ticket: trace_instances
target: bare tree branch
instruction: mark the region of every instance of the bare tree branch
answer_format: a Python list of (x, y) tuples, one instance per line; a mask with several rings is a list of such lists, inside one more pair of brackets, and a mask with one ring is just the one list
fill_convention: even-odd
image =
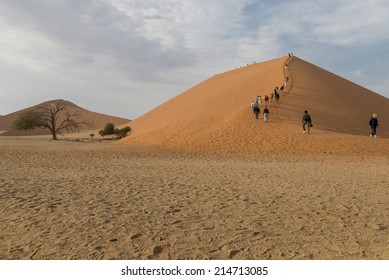
[(18, 125), (21, 127), (18, 129), (32, 129), (38, 127), (43, 128), (47, 128), (52, 134), (53, 140), (57, 140), (57, 135), (65, 131), (69, 132), (78, 131), (81, 125), (85, 125), (88, 126), (87, 122), (79, 121), (80, 113), (70, 113), (67, 109), (67, 103), (63, 100), (53, 103), (48, 103), (38, 106), (35, 112), (34, 121), (29, 125)]

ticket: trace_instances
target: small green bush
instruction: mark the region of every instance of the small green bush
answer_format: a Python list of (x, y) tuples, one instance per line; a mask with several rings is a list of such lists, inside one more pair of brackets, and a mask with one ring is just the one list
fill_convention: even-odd
[(111, 135), (115, 134), (114, 131), (115, 133), (115, 128), (114, 124), (111, 123), (107, 123), (105, 127), (101, 130), (100, 129), (99, 134), (102, 136)]
[(99, 132), (100, 135), (103, 136), (111, 135), (115, 135), (120, 139), (124, 138), (124, 137), (128, 136), (131, 131), (131, 128), (128, 126), (125, 127), (120, 129), (116, 128), (115, 128), (114, 124), (110, 123), (107, 123), (105, 127), (101, 130)]
[(30, 110), (19, 113), (13, 123), (13, 127), (19, 130), (31, 130), (36, 128), (40, 126), (42, 121), (42, 119), (38, 112), (37, 112), (33, 110)]

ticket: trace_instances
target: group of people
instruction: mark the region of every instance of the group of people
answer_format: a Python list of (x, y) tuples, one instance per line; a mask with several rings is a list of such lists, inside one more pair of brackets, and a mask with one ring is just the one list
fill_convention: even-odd
[[(251, 108), (253, 111), (253, 113), (258, 121), (259, 118), (259, 114), (261, 113), (260, 105), (262, 101), (258, 101), (262, 99), (260, 99), (257, 98), (258, 102), (256, 101), (254, 102), (253, 100), (251, 103)], [(269, 118), (269, 113), (270, 115), (269, 109), (267, 107), (267, 103), (265, 107), (263, 110), (263, 120), (264, 122), (268, 122)], [(258, 97), (260, 98), (260, 96)]]
[(270, 113), (268, 107), (269, 102), (272, 103), (274, 98), (277, 102), (279, 102), (280, 96), (280, 90), (283, 91), (286, 85), (286, 84), (282, 85), (280, 89), (276, 86), (272, 92), (271, 91), (270, 96), (266, 95), (265, 95), (263, 100), (261, 96), (257, 96), (255, 100), (256, 101), (252, 101), (251, 105), (253, 113), (258, 120), (260, 112), (260, 107), (261, 107), (264, 100), (265, 104), (265, 107), (263, 111), (264, 122), (268, 122)]
[[(261, 104), (262, 106), (262, 98), (261, 96), (257, 96), (256, 100), (251, 103), (252, 110), (256, 117), (256, 119), (259, 119), (260, 109)], [(265, 107), (263, 111), (263, 114), (264, 122), (268, 122), (269, 116), (268, 102), (269, 98), (266, 94), (264, 99), (265, 103)]]
[[(306, 133), (306, 131), (309, 135), (310, 129), (313, 126), (311, 117), (310, 116), (307, 110), (305, 110), (302, 119), (303, 133)], [(378, 125), (378, 121), (377, 114), (374, 113), (372, 117), (371, 117), (369, 121), (369, 125), (371, 129), (371, 132), (370, 137), (374, 137), (375, 138), (377, 137), (376, 132)]]
[[(268, 122), (270, 113), (268, 107), (268, 101), (272, 102), (274, 97), (278, 103), (280, 98), (280, 91), (282, 92), (287, 86), (289, 81), (289, 77), (287, 76), (283, 84), (280, 89), (276, 86), (270, 94), (270, 98), (268, 95), (264, 95), (265, 107), (263, 111), (263, 116), (264, 122)], [(302, 123), (303, 133), (310, 134), (310, 128), (313, 127), (312, 119), (307, 110), (305, 110), (302, 119)], [(258, 120), (260, 113), (260, 108), (262, 105), (262, 96), (257, 96), (255, 100), (256, 101), (252, 101), (251, 105), (253, 113)], [(377, 114), (373, 114), (373, 115), (369, 121), (369, 125), (371, 129), (370, 137), (377, 137), (376, 132), (378, 125), (378, 121)], [(288, 53), (289, 58), (293, 57), (293, 53)], [(287, 68), (287, 64), (285, 62), (284, 66)]]
[[(305, 110), (302, 119), (303, 133), (310, 132), (310, 128), (313, 126), (311, 117), (310, 116), (307, 110)], [(371, 117), (369, 121), (369, 125), (371, 129), (371, 132), (370, 137), (374, 137), (375, 138), (377, 137), (376, 132), (378, 125), (378, 121), (377, 114), (374, 113), (372, 117)], [(307, 129), (306, 127), (307, 125)]]
[[(306, 109), (302, 117), (302, 125), (304, 135), (305, 133), (309, 134), (310, 132), (310, 128), (313, 127), (312, 120), (311, 116), (310, 115)], [(370, 137), (377, 137), (376, 132), (378, 125), (378, 121), (377, 114), (374, 113), (370, 120), (369, 121), (369, 125), (371, 129), (371, 132)], [(255, 114), (257, 119), (259, 118), (260, 110), (259, 105), (260, 107), (260, 102), (254, 102), (253, 100), (252, 105), (253, 113)], [(263, 113), (264, 118), (264, 122), (268, 122), (269, 116), (269, 111), (267, 107), (267, 103), (266, 101), (266, 106)], [(261, 100), (261, 96), (257, 97), (257, 101)]]
[[(310, 128), (313, 126), (311, 117), (310, 116), (307, 110), (305, 110), (302, 119), (303, 133), (310, 132)], [(372, 117), (371, 117), (369, 121), (369, 125), (371, 129), (371, 132), (370, 137), (374, 137), (375, 138), (377, 137), (376, 132), (378, 125), (378, 121), (377, 114), (374, 113)], [(307, 129), (306, 127), (307, 125)]]

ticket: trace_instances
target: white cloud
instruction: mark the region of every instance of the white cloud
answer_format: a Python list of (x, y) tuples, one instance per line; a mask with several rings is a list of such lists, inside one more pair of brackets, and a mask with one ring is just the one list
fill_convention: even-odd
[(57, 48), (56, 45), (45, 37), (38, 33), (33, 31), (27, 31), (22, 28), (0, 23), (0, 28), (2, 36), (0, 38), (0, 44), (1, 48), (0, 57), (0, 61), (10, 64), (14, 64), (32, 71), (44, 71), (54, 65), (53, 56), (49, 60), (50, 55), (56, 52)]
[(301, 44), (320, 43), (331, 44), (337, 46), (348, 46), (356, 44), (372, 44), (389, 39), (389, 34), (386, 29), (389, 24), (389, 3), (382, 0), (365, 1), (335, 0), (325, 0), (313, 1), (302, 0), (298, 1), (283, 1), (273, 6), (271, 14), (265, 14), (258, 29), (257, 36), (257, 42), (269, 42), (267, 49), (271, 48), (278, 47), (277, 43), (281, 44), (286, 37), (290, 41), (291, 39)]
[[(212, 0), (86, 0), (82, 1), (72, 0), (15, 0), (2, 2), (0, 14), (0, 68), (0, 97), (5, 101), (5, 96), (12, 91), (13, 96), (7, 96), (8, 104), (20, 102), (26, 94), (48, 99), (60, 94), (74, 102), (78, 100), (84, 102), (84, 107), (100, 108), (106, 106), (105, 113), (118, 112), (123, 116), (135, 117), (214, 74), (256, 61), (266, 60), (285, 55), (290, 51), (314, 63), (329, 65), (334, 69), (340, 69), (337, 74), (346, 74), (371, 84), (368, 79), (351, 73), (357, 69), (362, 71), (367, 64), (354, 59), (370, 49), (378, 54), (369, 54), (370, 61), (386, 53), (385, 47), (389, 37), (385, 29), (389, 24), (389, 4), (384, 0), (356, 1), (338, 0), (298, 1)], [(368, 75), (384, 78), (387, 72), (384, 65), (378, 63), (363, 74)], [(113, 95), (121, 102), (110, 106), (116, 110), (111, 110), (104, 100)], [(1, 114), (9, 113), (13, 107), (2, 102), (0, 109)], [(11, 83), (11, 76), (16, 75), (26, 83)]]
[(325, 14), (320, 14), (317, 19), (312, 19), (313, 31), (317, 36), (316, 38), (320, 41), (340, 45), (367, 44), (388, 39), (389, 35), (386, 31), (386, 28), (389, 24), (389, 20), (388, 16), (389, 10), (388, 3), (383, 1), (334, 1), (332, 10)]
[(300, 39), (305, 37), (309, 41), (314, 41), (337, 45), (366, 44), (376, 41), (388, 40), (389, 35), (385, 30), (389, 23), (389, 19), (387, 15), (389, 12), (389, 7), (388, 3), (382, 0), (362, 1), (338, 0), (323, 0), (319, 1), (298, 1), (286, 7), (287, 16), (286, 20), (293, 25), (300, 26), (297, 30), (297, 35)]

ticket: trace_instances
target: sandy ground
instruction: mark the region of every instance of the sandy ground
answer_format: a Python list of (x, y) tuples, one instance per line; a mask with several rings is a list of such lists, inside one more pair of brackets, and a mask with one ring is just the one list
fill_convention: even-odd
[(343, 155), (259, 155), (253, 156), (231, 155), (209, 155), (159, 152), (147, 149), (102, 143), (84, 143), (68, 141), (49, 141), (45, 139), (0, 138), (0, 259), (389, 259), (389, 159), (386, 153), (370, 157), (368, 153), (357, 156)]

